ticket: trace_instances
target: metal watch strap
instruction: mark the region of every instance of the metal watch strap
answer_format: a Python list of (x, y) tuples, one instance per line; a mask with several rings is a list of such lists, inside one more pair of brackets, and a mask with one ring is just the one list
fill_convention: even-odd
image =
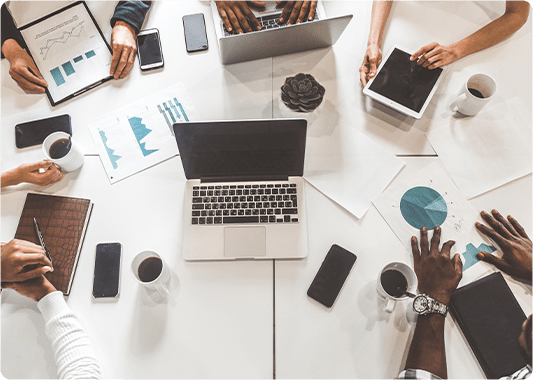
[(441, 303), (426, 295), (426, 296), (428, 300), (428, 309), (427, 313), (430, 314), (440, 314), (446, 317), (446, 316), (448, 312), (448, 307), (445, 305)]

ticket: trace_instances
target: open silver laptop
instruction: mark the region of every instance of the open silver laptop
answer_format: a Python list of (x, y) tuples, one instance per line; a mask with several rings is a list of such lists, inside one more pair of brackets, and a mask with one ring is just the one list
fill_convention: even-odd
[(187, 181), (185, 195), (182, 252), (185, 260), (285, 259), (305, 258), (308, 252), (306, 213), (303, 175), (306, 139), (307, 121), (299, 119), (281, 119), (277, 120), (221, 121), (176, 123), (173, 127)]
[(226, 30), (216, 7), (216, 3), (212, 1), (211, 6), (222, 64), (229, 64), (314, 49), (327, 47), (335, 44), (353, 16), (348, 15), (331, 18), (327, 18), (321, 1), (317, 5), (315, 20), (288, 26), (284, 24), (280, 25), (276, 22), (278, 21), (283, 9), (276, 9), (276, 1), (268, 1), (265, 10), (260, 12), (253, 10), (260, 23), (264, 25), (262, 30), (236, 35), (229, 35)]

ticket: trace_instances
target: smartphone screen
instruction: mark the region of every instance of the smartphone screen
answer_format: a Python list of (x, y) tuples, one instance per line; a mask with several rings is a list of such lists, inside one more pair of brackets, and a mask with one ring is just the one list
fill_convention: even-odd
[(121, 243), (103, 243), (97, 245), (96, 249), (93, 286), (93, 295), (95, 298), (108, 297), (116, 297), (119, 292), (120, 266), (121, 256)]
[(339, 293), (357, 258), (354, 254), (335, 244), (334, 244), (327, 254), (324, 260), (308, 290), (307, 295), (329, 308), (333, 305)]
[(197, 14), (187, 15), (186, 14), (183, 18), (184, 31), (185, 35), (186, 48), (188, 52), (192, 52), (206, 50), (208, 49), (208, 44), (206, 31), (204, 17), (202, 13)]
[(158, 29), (150, 29), (140, 32), (137, 38), (138, 53), (141, 69), (144, 70), (163, 66), (163, 57), (160, 42)]
[(72, 135), (71, 123), (71, 119), (69, 115), (65, 114), (48, 118), (30, 121), (18, 124), (15, 127), (15, 139), (16, 147), (20, 149), (23, 148), (41, 144), (43, 143), (47, 136), (54, 132), (61, 131)]

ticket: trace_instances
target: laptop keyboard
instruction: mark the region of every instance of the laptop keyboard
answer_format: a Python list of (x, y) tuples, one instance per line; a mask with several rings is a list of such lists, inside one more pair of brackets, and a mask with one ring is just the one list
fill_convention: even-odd
[(243, 185), (221, 185), (193, 186), (192, 211), (192, 225), (243, 224), (254, 223), (258, 224), (279, 223), (298, 223), (298, 202), (297, 185), (293, 183), (255, 183)]
[[(272, 14), (261, 17), (257, 17), (262, 29), (258, 31), (278, 28), (286, 26), (285, 22), (284, 24), (279, 24), (279, 19), (281, 13)], [(234, 29), (232, 32), (228, 32), (224, 24), (222, 24), (224, 32), (224, 36), (228, 36), (232, 35), (237, 34)], [(315, 12), (315, 17), (313, 21), (318, 20), (318, 16)], [(303, 22), (308, 22), (307, 17)]]

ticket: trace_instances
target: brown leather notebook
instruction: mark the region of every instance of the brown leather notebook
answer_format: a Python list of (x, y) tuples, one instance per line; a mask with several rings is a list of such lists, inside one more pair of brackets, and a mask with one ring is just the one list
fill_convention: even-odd
[(34, 217), (38, 223), (43, 236), (44, 242), (52, 258), (54, 271), (48, 273), (44, 276), (59, 290), (68, 295), (70, 291), (78, 260), (93, 205), (89, 199), (76, 198), (44, 194), (28, 193), (16, 233), (15, 238), (32, 242), (40, 246), (40, 244), (33, 222)]

